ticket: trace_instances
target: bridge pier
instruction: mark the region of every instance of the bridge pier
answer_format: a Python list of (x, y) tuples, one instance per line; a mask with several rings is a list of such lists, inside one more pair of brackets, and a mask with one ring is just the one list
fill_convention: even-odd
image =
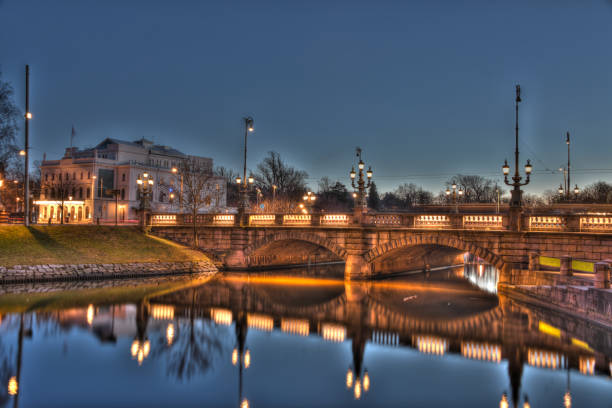
[(372, 264), (366, 261), (363, 256), (359, 255), (348, 255), (345, 264), (345, 279), (350, 280), (362, 280), (369, 279), (372, 274)]

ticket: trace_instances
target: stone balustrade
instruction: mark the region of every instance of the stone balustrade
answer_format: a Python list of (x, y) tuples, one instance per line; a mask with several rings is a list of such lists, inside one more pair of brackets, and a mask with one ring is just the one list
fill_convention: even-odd
[[(381, 228), (445, 229), (490, 230), (509, 230), (509, 214), (473, 214), (449, 213), (445, 214), (413, 213), (378, 213), (372, 212), (366, 214), (342, 213), (288, 214), (258, 213), (246, 214), (245, 223), (241, 225), (241, 217), (237, 214), (197, 214), (195, 224), (205, 226), (231, 226), (246, 225), (255, 227), (278, 226), (316, 226), (335, 227), (358, 226)], [(612, 232), (612, 215), (598, 214), (533, 214), (523, 214), (521, 223), (523, 231), (546, 232), (577, 232), (600, 233)], [(193, 223), (193, 216), (189, 214), (181, 214), (153, 213), (151, 219), (152, 226), (188, 225)]]

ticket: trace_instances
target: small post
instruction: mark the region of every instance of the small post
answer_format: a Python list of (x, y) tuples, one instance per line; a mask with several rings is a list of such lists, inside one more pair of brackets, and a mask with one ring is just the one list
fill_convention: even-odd
[(572, 257), (568, 256), (563, 256), (561, 257), (560, 258), (560, 274), (563, 276), (571, 276), (573, 275), (572, 270)]
[(595, 288), (599, 288), (604, 289), (610, 288), (610, 264), (607, 262), (596, 262), (595, 265), (595, 285), (594, 283)]

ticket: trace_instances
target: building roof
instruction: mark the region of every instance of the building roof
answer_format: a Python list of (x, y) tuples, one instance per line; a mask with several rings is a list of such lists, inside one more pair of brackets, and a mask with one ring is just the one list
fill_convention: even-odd
[(107, 148), (109, 144), (125, 145), (130, 146), (150, 149), (152, 154), (159, 154), (173, 156), (180, 156), (184, 157), (186, 155), (180, 151), (171, 147), (162, 145), (156, 145), (151, 141), (144, 138), (131, 142), (117, 139), (113, 138), (107, 138), (97, 145), (94, 149), (103, 149)]

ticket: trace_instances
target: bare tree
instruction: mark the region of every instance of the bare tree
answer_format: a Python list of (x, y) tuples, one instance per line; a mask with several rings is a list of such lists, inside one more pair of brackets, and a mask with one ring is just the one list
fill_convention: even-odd
[(304, 171), (298, 170), (287, 165), (281, 158), (278, 152), (270, 151), (263, 161), (257, 165), (257, 172), (255, 176), (256, 187), (260, 189), (265, 196), (271, 196), (276, 185), (276, 196), (284, 197), (288, 199), (297, 199), (302, 196), (306, 188), (306, 179), (309, 175)]
[(12, 87), (9, 83), (2, 81), (0, 72), (0, 178), (5, 178), (7, 172), (18, 160), (18, 147), (15, 145), (17, 133), (19, 129), (18, 122), (20, 116), (20, 112), (14, 102), (13, 97), (14, 92)]
[(198, 245), (197, 220), (197, 214), (203, 207), (210, 203), (210, 197), (205, 195), (207, 185), (213, 175), (209, 167), (205, 166), (196, 158), (190, 156), (180, 162), (179, 170), (182, 180), (183, 185), (181, 193), (183, 206), (187, 208), (188, 212), (192, 215), (193, 231), (193, 245), (195, 249)]

